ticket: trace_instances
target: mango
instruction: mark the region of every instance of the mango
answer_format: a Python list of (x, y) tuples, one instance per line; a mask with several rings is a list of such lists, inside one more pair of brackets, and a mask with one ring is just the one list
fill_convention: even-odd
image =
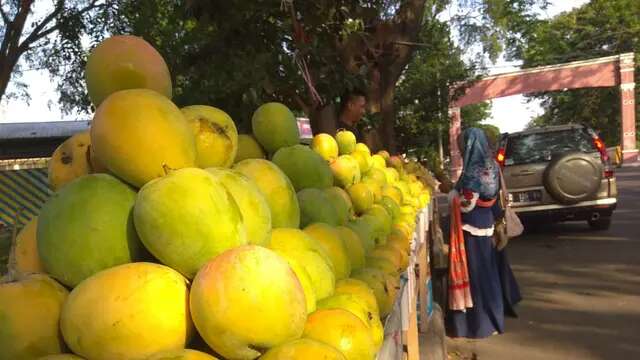
[(59, 332), (59, 323), (61, 308), (68, 294), (67, 290), (52, 279), (43, 274), (30, 274), (32, 275), (21, 276), (15, 281), (0, 283), (0, 350), (0, 360), (28, 360), (47, 355), (63, 353), (64, 344)]
[(349, 222), (348, 222), (346, 226), (353, 230), (359, 237), (362, 242), (365, 249), (365, 253), (369, 251), (375, 247), (375, 240), (376, 232), (372, 224), (366, 221), (361, 218), (357, 218)]
[(384, 235), (385, 239), (391, 231), (391, 227), (393, 222), (392, 218), (388, 212), (387, 212), (386, 208), (379, 204), (375, 204), (366, 210), (364, 214), (369, 215), (376, 217), (379, 221), (381, 225), (381, 230)]
[(300, 143), (300, 136), (296, 118), (289, 108), (283, 104), (275, 102), (271, 102), (262, 105), (254, 112), (251, 120), (253, 133), (255, 137), (262, 147), (269, 153), (273, 154), (280, 148), (294, 145)]
[(373, 167), (361, 177), (365, 180), (369, 180), (377, 182), (381, 187), (386, 184), (386, 176), (383, 170)]
[(146, 360), (217, 360), (217, 358), (211, 355), (204, 353), (200, 351), (188, 349), (182, 349), (180, 350), (174, 350), (157, 353), (145, 359)]
[(247, 245), (226, 251), (213, 259), (200, 269), (192, 284), (190, 300), (192, 317), (201, 336), (216, 352), (227, 358), (240, 359), (255, 359), (261, 355), (259, 350), (276, 346), (298, 338), (302, 335), (307, 316), (305, 296), (301, 285), (295, 274), (284, 259), (271, 250), (259, 246)]
[(360, 174), (364, 174), (369, 171), (372, 167), (372, 163), (371, 156), (363, 151), (358, 151), (356, 150), (350, 154), (357, 162), (359, 166)]
[(349, 228), (345, 226), (337, 226), (336, 229), (344, 243), (347, 254), (349, 258), (352, 270), (356, 270), (365, 267), (365, 252), (364, 245), (362, 241), (356, 232)]
[(384, 158), (378, 154), (375, 154), (371, 156), (372, 163), (372, 167), (377, 169), (384, 170), (385, 167), (386, 169), (386, 162)]
[(397, 290), (394, 286), (395, 284), (391, 282), (391, 277), (386, 276), (382, 270), (375, 268), (366, 267), (357, 271), (352, 274), (352, 278), (360, 280), (364, 282), (373, 290), (379, 310), (381, 318), (386, 317), (390, 312), (394, 303)]
[(265, 155), (264, 151), (252, 135), (242, 134), (238, 134), (238, 146), (234, 163), (236, 163), (246, 159), (264, 159)]
[(400, 156), (394, 155), (395, 156), (390, 156), (389, 160), (387, 161), (387, 165), (391, 167), (397, 169), (395, 170), (399, 171), (403, 168), (404, 162), (404, 161)]
[(54, 355), (50, 355), (38, 358), (38, 360), (83, 360), (83, 358), (73, 354), (56, 354)]
[(322, 309), (310, 314), (304, 329), (304, 337), (323, 342), (333, 347), (342, 352), (348, 360), (370, 360), (374, 358), (376, 349), (370, 330), (364, 322), (350, 312), (342, 309)]
[(311, 146), (312, 150), (319, 154), (324, 160), (330, 161), (338, 157), (339, 152), (338, 145), (336, 141), (331, 135), (325, 133), (321, 133), (314, 136), (312, 140)]
[(356, 296), (351, 294), (337, 294), (318, 302), (318, 309), (341, 309), (346, 310), (357, 316), (358, 318), (368, 326), (371, 332), (371, 336), (375, 346), (376, 350), (382, 345), (384, 334), (383, 327), (378, 314), (369, 309), (367, 305), (363, 300)]
[(286, 260), (289, 265), (294, 272), (302, 287), (305, 296), (307, 312), (308, 314), (316, 310), (316, 297), (314, 287), (309, 274), (306, 269), (309, 264), (303, 266), (301, 262), (302, 258), (290, 251), (283, 251), (273, 250), (279, 255)]
[(308, 188), (317, 188), (319, 189), (331, 187), (333, 183), (333, 176), (330, 168), (327, 162), (318, 154), (305, 145), (295, 145), (281, 148), (273, 155), (272, 162), (278, 166), (287, 176), (297, 192)]
[(396, 276), (401, 272), (400, 264), (395, 262), (388, 258), (376, 257), (367, 256), (366, 260), (366, 264), (368, 268), (378, 269), (389, 275)]
[(187, 168), (174, 171), (166, 176), (149, 182), (138, 193), (133, 213), (136, 228), (143, 243), (150, 252), (163, 263), (180, 272), (191, 280), (202, 265), (224, 251), (247, 243), (246, 231), (238, 206), (221, 181), (206, 171), (198, 168)]
[(48, 165), (48, 178), (49, 184), (52, 190), (56, 191), (64, 185), (81, 176), (86, 175), (92, 172), (92, 167), (89, 157), (90, 139), (89, 130), (72, 135), (58, 146), (52, 155)]
[(168, 171), (196, 165), (196, 144), (193, 131), (178, 108), (170, 100), (156, 92), (145, 89), (121, 90), (108, 97), (98, 108), (93, 119), (91, 129), (91, 144), (97, 159), (115, 175), (136, 187), (140, 187), (151, 180), (165, 175)]
[(371, 157), (371, 153), (369, 147), (365, 144), (360, 142), (355, 144), (354, 151), (357, 152), (361, 152), (366, 154)]
[(377, 316), (379, 316), (379, 310), (377, 301), (374, 293), (372, 289), (364, 281), (352, 278), (348, 278), (340, 280), (336, 283), (335, 292), (336, 295), (345, 294), (349, 294), (357, 297), (365, 303), (370, 311)]
[(288, 177), (274, 164), (266, 160), (258, 159), (248, 159), (235, 164), (233, 168), (253, 180), (266, 199), (271, 212), (273, 228), (286, 227), (298, 228), (300, 223), (300, 210), (295, 191)]
[(371, 192), (373, 196), (373, 200), (374, 204), (376, 204), (380, 202), (382, 198), (382, 188), (380, 184), (377, 181), (368, 179), (364, 179), (360, 182), (366, 185), (369, 189)]
[(349, 220), (354, 213), (353, 209), (353, 205), (351, 199), (346, 191), (341, 188), (334, 186), (323, 190), (336, 211), (337, 216), (339, 225), (345, 225)]
[(300, 264), (306, 270), (315, 294), (316, 299), (322, 299), (332, 295), (334, 291), (335, 281), (334, 266), (326, 252), (319, 242), (299, 229), (279, 228), (272, 231), (269, 244), (269, 248), (280, 254), (285, 254), (287, 258), (291, 258)]
[(335, 139), (338, 145), (340, 155), (346, 155), (351, 154), (355, 150), (356, 142), (356, 138), (352, 131), (345, 130), (341, 130), (336, 133)]
[(347, 188), (352, 185), (360, 181), (361, 176), (359, 166), (356, 160), (352, 156), (348, 155), (341, 155), (330, 163), (330, 167), (334, 177), (334, 184), (343, 188)]
[(227, 113), (215, 107), (203, 105), (193, 105), (191, 106), (183, 107), (181, 111), (192, 129), (194, 134), (196, 147), (196, 165), (201, 168), (214, 167), (230, 167), (235, 160), (238, 147), (238, 133), (233, 120)]
[(255, 182), (241, 173), (235, 170), (219, 168), (208, 168), (207, 171), (223, 184), (225, 188), (232, 196), (239, 208), (245, 226), (248, 244), (263, 245), (268, 243), (272, 226), (271, 221), (271, 212), (266, 199), (259, 189)]
[(374, 202), (374, 197), (373, 193), (369, 187), (364, 183), (359, 182), (349, 187), (347, 190), (348, 193), (354, 206), (355, 213), (361, 214), (366, 211), (373, 206)]
[(401, 191), (396, 187), (392, 185), (387, 184), (382, 186), (382, 196), (384, 197), (386, 196), (392, 198), (400, 207), (403, 203), (403, 195)]
[(72, 290), (62, 309), (60, 327), (66, 343), (73, 352), (88, 359), (106, 359), (143, 358), (162, 351), (179, 350), (185, 347), (193, 330), (189, 314), (187, 280), (175, 270), (159, 264), (140, 262), (116, 266), (98, 273), (85, 280)]
[(385, 161), (390, 158), (390, 155), (388, 151), (384, 150), (381, 150), (377, 152), (377, 154), (385, 159)]
[(383, 206), (387, 212), (391, 217), (392, 221), (394, 221), (399, 217), (401, 210), (400, 211), (400, 206), (391, 198), (387, 196), (382, 196), (381, 200), (380, 200), (379, 204)]
[(114, 177), (106, 174), (90, 174), (77, 179), (68, 184), (50, 198), (40, 211), (37, 227), (37, 243), (39, 257), (47, 273), (65, 285), (73, 287), (83, 280), (101, 270), (140, 259), (145, 255), (144, 248), (140, 242), (132, 221), (132, 212), (136, 194), (130, 187)]
[(85, 69), (85, 76), (89, 97), (96, 108), (110, 95), (120, 90), (142, 88), (151, 89), (170, 99), (172, 95), (172, 84), (169, 70), (163, 58), (150, 44), (140, 37), (129, 35), (118, 35), (105, 39), (89, 53)]
[(303, 338), (286, 343), (270, 349), (264, 355), (260, 357), (260, 360), (307, 360), (311, 359), (334, 360), (347, 360), (342, 353), (333, 347), (324, 343), (315, 340)]
[(14, 245), (11, 251), (11, 256), (8, 264), (15, 267), (13, 270), (20, 274), (33, 273), (44, 273), (45, 271), (44, 266), (41, 261), (38, 252), (36, 235), (38, 218), (34, 217), (26, 224), (18, 234)]
[(370, 224), (373, 231), (372, 235), (376, 246), (381, 245), (385, 245), (387, 236), (390, 232), (385, 229), (385, 220), (376, 216), (372, 214), (364, 214), (358, 219), (369, 224)]
[(393, 184), (399, 180), (399, 175), (398, 171), (394, 168), (390, 168), (389, 167), (382, 169), (384, 172), (386, 177), (387, 183), (392, 184)]
[(301, 190), (297, 193), (297, 197), (301, 213), (301, 228), (316, 222), (320, 222), (335, 226), (339, 223), (338, 215), (335, 207), (326, 193), (319, 189), (311, 188)]
[(340, 235), (336, 229), (329, 225), (321, 223), (315, 223), (308, 226), (304, 229), (304, 232), (319, 242), (326, 252), (334, 265), (336, 280), (338, 280), (349, 277), (351, 270), (351, 265), (346, 248)]

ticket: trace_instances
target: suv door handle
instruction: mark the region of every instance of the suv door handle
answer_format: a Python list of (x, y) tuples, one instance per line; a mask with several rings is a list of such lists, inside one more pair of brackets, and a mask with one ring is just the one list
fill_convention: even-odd
[(523, 170), (516, 174), (519, 175), (532, 175), (536, 173), (537, 172), (527, 170)]

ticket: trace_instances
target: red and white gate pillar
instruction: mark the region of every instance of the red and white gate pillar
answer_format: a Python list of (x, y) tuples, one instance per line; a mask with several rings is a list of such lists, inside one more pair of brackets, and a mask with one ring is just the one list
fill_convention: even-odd
[(461, 112), (460, 107), (454, 107), (449, 109), (450, 125), (449, 133), (450, 159), (450, 175), (453, 182), (457, 181), (461, 173), (463, 165), (463, 162), (457, 140), (459, 135), (461, 134)]
[(620, 77), (621, 116), (621, 132), (620, 141), (622, 149), (623, 163), (635, 162), (638, 161), (638, 150), (636, 144), (636, 121), (635, 117), (636, 113), (635, 94), (634, 65), (634, 53), (620, 55), (619, 65)]

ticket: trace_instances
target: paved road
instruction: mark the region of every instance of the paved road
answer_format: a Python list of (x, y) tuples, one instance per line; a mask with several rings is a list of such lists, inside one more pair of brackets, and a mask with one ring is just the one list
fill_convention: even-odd
[(519, 318), (507, 320), (505, 334), (482, 340), (447, 340), (451, 359), (529, 360), (582, 359), (640, 359), (640, 167), (619, 169), (617, 176), (620, 195), (611, 230), (599, 232), (590, 230), (585, 223), (567, 223), (543, 227), (514, 240), (509, 246), (509, 256), (525, 300), (519, 306)]

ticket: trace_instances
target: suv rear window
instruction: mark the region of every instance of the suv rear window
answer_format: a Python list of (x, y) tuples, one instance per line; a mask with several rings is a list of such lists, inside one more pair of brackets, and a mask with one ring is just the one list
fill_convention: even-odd
[(564, 153), (572, 151), (579, 151), (587, 153), (598, 151), (594, 145), (592, 136), (586, 131), (582, 129), (570, 129), (566, 130), (526, 134), (514, 135), (508, 137), (505, 155), (505, 165), (515, 165), (549, 161), (556, 153)]

